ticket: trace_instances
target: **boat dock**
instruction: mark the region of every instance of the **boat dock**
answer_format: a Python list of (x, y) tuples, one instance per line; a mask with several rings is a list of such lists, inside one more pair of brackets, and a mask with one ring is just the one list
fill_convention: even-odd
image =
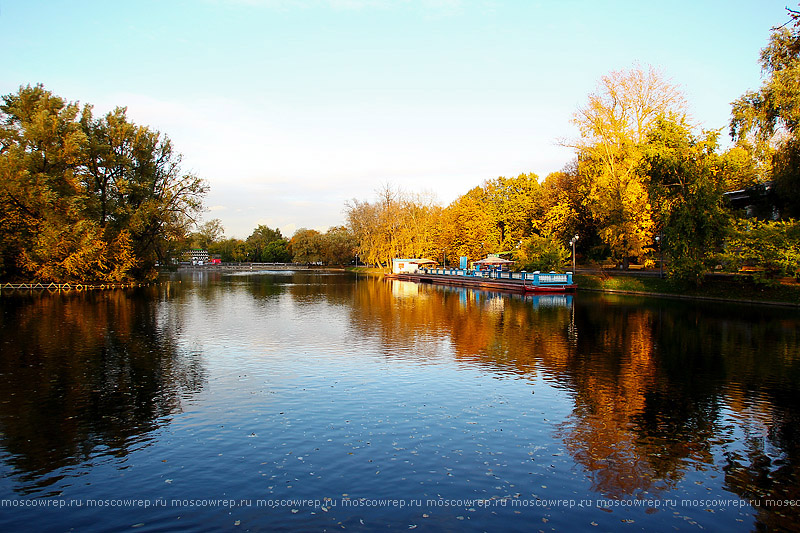
[(526, 293), (557, 293), (574, 291), (578, 288), (573, 282), (573, 272), (558, 273), (491, 271), (439, 268), (422, 268), (414, 272), (403, 272), (384, 275), (388, 279), (394, 279), (424, 283), (430, 283)]

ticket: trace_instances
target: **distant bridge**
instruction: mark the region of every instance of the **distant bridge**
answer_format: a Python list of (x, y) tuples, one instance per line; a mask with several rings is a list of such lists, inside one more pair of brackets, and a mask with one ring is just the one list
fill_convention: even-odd
[(179, 264), (179, 270), (206, 271), (233, 271), (237, 272), (246, 271), (272, 271), (305, 270), (318, 269), (321, 267), (304, 263), (257, 263), (235, 263), (205, 264), (201, 265)]

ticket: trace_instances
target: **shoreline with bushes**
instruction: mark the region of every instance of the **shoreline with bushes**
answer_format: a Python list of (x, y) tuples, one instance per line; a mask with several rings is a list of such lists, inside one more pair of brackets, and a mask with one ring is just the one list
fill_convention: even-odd
[(627, 275), (616, 275), (603, 272), (599, 274), (584, 273), (574, 275), (579, 291), (592, 291), (616, 294), (685, 299), (743, 304), (774, 305), (796, 307), (800, 308), (800, 283), (792, 282), (777, 283), (770, 285), (759, 284), (748, 276), (733, 276), (726, 278), (709, 276), (700, 286), (682, 284), (669, 279), (660, 279), (656, 277), (643, 277)]

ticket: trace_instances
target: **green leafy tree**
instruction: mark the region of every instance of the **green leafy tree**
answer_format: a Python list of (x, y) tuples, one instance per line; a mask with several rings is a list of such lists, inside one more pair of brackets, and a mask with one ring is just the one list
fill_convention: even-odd
[(793, 276), (800, 281), (800, 223), (793, 220), (783, 221), (762, 221), (750, 219), (743, 219), (735, 222), (730, 230), (723, 256), (735, 270), (745, 266), (755, 266), (763, 268), (763, 272), (756, 271), (756, 279), (761, 282), (770, 283), (778, 276)]
[(330, 265), (348, 265), (354, 260), (357, 243), (354, 237), (348, 229), (344, 226), (330, 227), (323, 236), (322, 251), (323, 262)]
[(191, 234), (190, 239), (192, 248), (201, 249), (211, 251), (215, 244), (219, 243), (224, 238), (224, 229), (220, 219), (213, 219), (198, 226), (196, 231)]
[[(258, 225), (250, 236), (246, 240), (247, 252), (248, 260), (254, 262), (286, 262), (275, 260), (276, 255), (283, 256), (281, 249), (285, 249), (287, 245), (279, 229), (272, 229), (264, 225)], [(279, 242), (280, 244), (272, 246), (268, 252), (268, 246), (274, 242)]]
[(264, 249), (262, 258), (264, 262), (277, 263), (288, 263), (292, 261), (292, 255), (290, 249), (290, 244), (288, 240), (284, 239), (280, 239), (269, 242)]
[(729, 216), (723, 205), (724, 180), (719, 172), (721, 159), (715, 154), (718, 132), (707, 133), (701, 139), (693, 136), (685, 123), (660, 118), (648, 135), (647, 142), (643, 147), (642, 171), (647, 177), (650, 196), (656, 208), (656, 217), (664, 236), (663, 246), (671, 260), (671, 276), (680, 280), (700, 284), (705, 273), (710, 268), (710, 259), (717, 246), (721, 241), (729, 221)]
[(734, 191), (743, 189), (757, 185), (764, 181), (763, 173), (762, 169), (754, 155), (751, 148), (745, 143), (742, 142), (728, 150), (722, 155), (720, 163), (721, 167), (720, 171), (723, 177), (726, 191)]
[(747, 92), (733, 103), (730, 133), (733, 138), (752, 147), (752, 151), (772, 178), (774, 189), (784, 217), (800, 216), (800, 121), (800, 33), (800, 13), (789, 11), (795, 23), (790, 27), (784, 27), (773, 31), (768, 45), (761, 51), (760, 62), (766, 78), (759, 90)]
[(80, 123), (87, 142), (80, 174), (84, 188), (88, 191), (87, 214), (109, 235), (124, 230), (130, 233), (138, 263), (139, 275), (152, 275), (152, 266), (156, 261), (167, 262), (172, 243), (186, 235), (202, 208), (202, 199), (207, 191), (207, 184), (191, 173), (183, 173), (180, 167), (181, 156), (175, 153), (170, 139), (161, 133), (128, 122), (125, 108), (118, 108), (98, 119), (92, 117), (90, 106), (86, 106), (81, 114)]
[(315, 230), (302, 228), (297, 230), (290, 241), (290, 245), (293, 261), (299, 263), (314, 263), (322, 261), (323, 251), (323, 241), (322, 234)]
[(213, 245), (209, 251), (216, 254), (219, 254), (222, 262), (244, 262), (248, 260), (247, 251), (247, 246), (244, 240), (233, 238), (229, 238), (227, 239), (223, 239)]
[(515, 254), (515, 260), (519, 269), (529, 271), (551, 271), (560, 269), (568, 262), (570, 252), (558, 237), (548, 233), (548, 235), (533, 235), (522, 242), (519, 249)]

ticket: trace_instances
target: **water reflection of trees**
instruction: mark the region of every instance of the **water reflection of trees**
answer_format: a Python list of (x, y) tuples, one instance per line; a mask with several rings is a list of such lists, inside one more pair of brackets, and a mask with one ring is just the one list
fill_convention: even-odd
[(319, 304), (323, 302), (327, 305), (350, 305), (353, 297), (353, 275), (337, 272), (311, 271), (297, 271), (291, 278), (292, 282), (287, 287), (287, 291), (291, 296), (294, 302), (300, 304)]
[(0, 318), (3, 340), (0, 350), (0, 421), (2, 446), (9, 454), (6, 461), (16, 469), (22, 492), (35, 492), (56, 481), (57, 475), (47, 475), (59, 468), (85, 460), (99, 449), (123, 457), (135, 443), (161, 424), (166, 416), (180, 409), (182, 395), (201, 389), (204, 381), (204, 370), (198, 358), (182, 353), (176, 343), (177, 320), (159, 302), (157, 291), (171, 288), (151, 288), (137, 293), (122, 291), (86, 293), (14, 295), (3, 297)]
[(593, 489), (607, 497), (616, 498), (636, 496), (646, 491), (651, 495), (672, 487), (683, 477), (687, 462), (710, 462), (707, 442), (711, 433), (714, 407), (702, 390), (692, 386), (689, 390), (697, 396), (687, 395), (682, 382), (673, 382), (663, 371), (659, 334), (661, 314), (639, 303), (609, 305), (603, 300), (597, 300), (591, 305), (580, 306), (576, 311), (576, 328), (579, 333), (576, 350), (564, 361), (544, 359), (544, 364), (553, 364), (569, 380), (576, 393), (574, 415), (560, 427), (560, 433), (575, 459), (584, 466), (593, 483)]
[[(575, 460), (584, 468), (596, 492), (611, 498), (635, 497), (674, 489), (691, 469), (723, 468), (726, 489), (743, 497), (764, 502), (756, 509), (760, 525), (786, 529), (800, 518), (797, 508), (768, 509), (766, 499), (799, 500), (800, 492), (800, 319), (781, 310), (760, 309), (757, 314), (742, 308), (652, 300), (619, 299), (579, 294), (580, 305), (538, 307), (528, 298), (408, 283), (371, 281), (356, 291), (357, 329), (375, 337), (390, 351), (411, 350), (424, 357), (436, 357), (437, 343), (425, 342), (432, 332), (449, 339), (455, 358), (498, 372), (525, 375), (542, 374), (572, 391), (575, 405), (571, 416), (556, 430)], [(736, 438), (743, 431), (747, 438)]]
[[(621, 498), (674, 487), (688, 469), (713, 467), (715, 451), (725, 455), (726, 488), (744, 498), (798, 497), (798, 445), (795, 437), (800, 410), (800, 374), (800, 322), (779, 310), (762, 310), (758, 313), (742, 313), (743, 309), (720, 306), (695, 306), (665, 301), (625, 299), (609, 305), (606, 298), (595, 298), (576, 308), (577, 349), (563, 367), (577, 394), (574, 416), (561, 427), (561, 434), (576, 459), (588, 470), (596, 490), (609, 497)], [(771, 525), (784, 517), (763, 507), (757, 508), (760, 523)], [(750, 435), (743, 441), (734, 438), (737, 430)], [(788, 511), (793, 521), (799, 518), (796, 508)], [(775, 454), (771, 459), (764, 448)]]
[[(354, 325), (363, 334), (378, 338), (383, 346), (390, 352), (412, 354), (421, 357), (439, 357), (441, 353), (439, 342), (446, 337), (458, 361), (486, 367), (499, 372), (527, 375), (536, 373), (535, 355), (548, 346), (560, 342), (566, 350), (569, 343), (568, 327), (571, 310), (571, 297), (533, 297), (449, 287), (420, 285), (410, 282), (370, 280), (366, 279), (355, 293), (354, 307), (359, 311), (354, 315)], [(545, 339), (553, 328), (563, 332), (562, 336), (551, 340)]]
[[(725, 489), (759, 503), (755, 508), (760, 529), (780, 531), (796, 530), (800, 514), (800, 507), (775, 504), (800, 500), (800, 322), (796, 314), (779, 309), (762, 309), (755, 312), (747, 308), (746, 313), (722, 312), (712, 313), (704, 334), (719, 342), (707, 348), (711, 361), (721, 367), (721, 392), (727, 408), (728, 425), (722, 428), (727, 434), (735, 427), (743, 436), (738, 442), (725, 445)], [(694, 317), (690, 315), (677, 319), (690, 323)]]

